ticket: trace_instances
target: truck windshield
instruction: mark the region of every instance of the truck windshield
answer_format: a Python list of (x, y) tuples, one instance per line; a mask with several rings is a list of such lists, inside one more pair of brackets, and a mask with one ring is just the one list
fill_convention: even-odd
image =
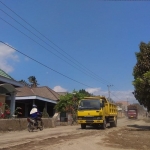
[(128, 110), (128, 114), (136, 114), (136, 110)]
[(99, 110), (100, 108), (100, 100), (96, 99), (95, 100), (91, 99), (87, 99), (89, 100), (82, 100), (80, 101), (78, 109), (81, 110)]

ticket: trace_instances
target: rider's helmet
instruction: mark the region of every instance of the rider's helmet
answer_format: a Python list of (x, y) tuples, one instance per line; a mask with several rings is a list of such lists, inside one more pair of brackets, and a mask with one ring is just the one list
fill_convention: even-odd
[(38, 108), (37, 107), (34, 103), (32, 107), (34, 108)]

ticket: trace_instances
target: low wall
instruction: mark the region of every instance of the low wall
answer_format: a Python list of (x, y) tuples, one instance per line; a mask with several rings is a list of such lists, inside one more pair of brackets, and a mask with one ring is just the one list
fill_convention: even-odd
[[(15, 131), (19, 130), (18, 131), (27, 129), (27, 125), (28, 123), (26, 118), (22, 118), (20, 119), (17, 118), (13, 119), (0, 119), (0, 131)], [(52, 118), (42, 118), (44, 124), (44, 128), (54, 128), (56, 125), (56, 121)]]
[(125, 113), (121, 111), (118, 111), (117, 117), (120, 118), (121, 118), (125, 117)]
[[(0, 119), (0, 131), (19, 131), (27, 129), (27, 123), (28, 125), (27, 118), (15, 118), (13, 119)], [(44, 128), (53, 128), (57, 126), (63, 125), (67, 125), (70, 123), (66, 122), (60, 122), (60, 115), (59, 113), (55, 113), (53, 117), (51, 118), (42, 118), (44, 126)]]

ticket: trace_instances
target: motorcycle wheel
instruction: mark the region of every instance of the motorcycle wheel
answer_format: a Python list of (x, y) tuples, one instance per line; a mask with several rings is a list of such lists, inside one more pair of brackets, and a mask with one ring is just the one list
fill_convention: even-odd
[(28, 131), (31, 132), (33, 132), (33, 129), (31, 124), (29, 123), (27, 127), (28, 127)]
[(41, 121), (39, 129), (40, 129), (41, 132), (44, 128), (43, 122)]

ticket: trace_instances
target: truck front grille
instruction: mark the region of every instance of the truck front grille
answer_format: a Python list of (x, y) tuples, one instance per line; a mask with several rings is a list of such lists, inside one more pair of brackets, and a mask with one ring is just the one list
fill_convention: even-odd
[(93, 123), (95, 121), (90, 120), (86, 120), (86, 123)]
[(96, 118), (94, 117), (83, 117), (83, 120), (94, 120)]
[(77, 120), (85, 120), (89, 121), (94, 120), (101, 120), (102, 118), (103, 117), (99, 116), (87, 117), (89, 116), (86, 117), (82, 116), (77, 118), (79, 119)]

